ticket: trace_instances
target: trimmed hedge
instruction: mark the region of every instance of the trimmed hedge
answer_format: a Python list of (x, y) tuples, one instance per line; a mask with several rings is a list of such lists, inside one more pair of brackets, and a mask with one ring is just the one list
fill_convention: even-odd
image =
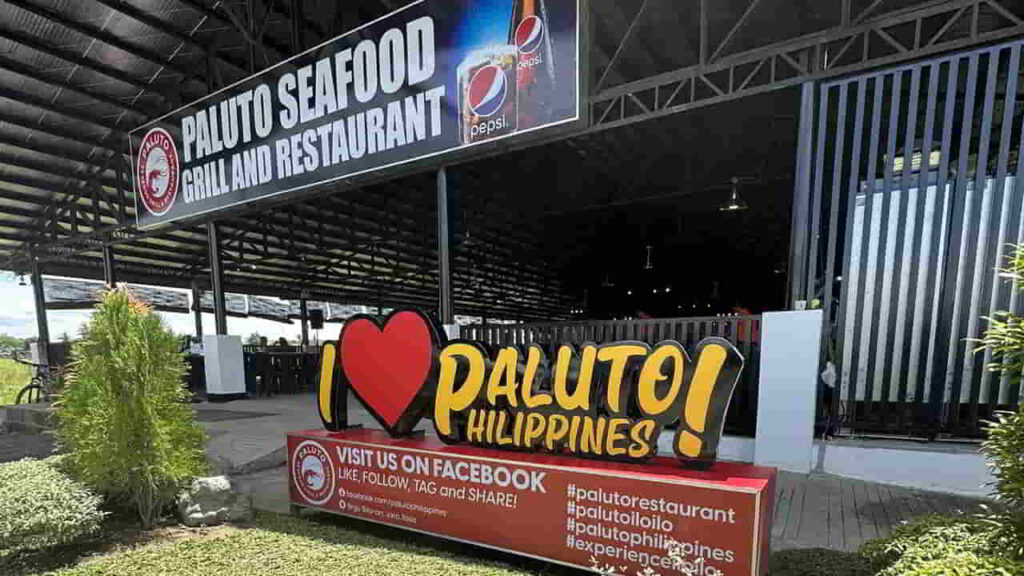
[(1024, 563), (1011, 558), (1008, 552), (1011, 548), (1001, 535), (998, 525), (977, 518), (929, 516), (904, 526), (896, 527), (888, 537), (869, 542), (862, 547), (861, 554), (874, 565), (878, 576), (972, 576), (981, 575), (1004, 576), (1018, 576), (1024, 574)]
[(69, 543), (98, 530), (105, 514), (99, 510), (101, 499), (81, 484), (73, 480), (60, 469), (60, 459), (55, 457), (44, 460), (26, 459), (0, 465), (0, 555), (14, 551), (46, 547)]

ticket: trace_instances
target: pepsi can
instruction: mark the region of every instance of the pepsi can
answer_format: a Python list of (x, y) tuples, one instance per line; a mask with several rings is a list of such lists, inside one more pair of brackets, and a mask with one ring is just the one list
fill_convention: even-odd
[(518, 124), (517, 76), (518, 52), (516, 45), (494, 45), (471, 52), (457, 68), (459, 94), (460, 143), (464, 145), (488, 140), (516, 132)]

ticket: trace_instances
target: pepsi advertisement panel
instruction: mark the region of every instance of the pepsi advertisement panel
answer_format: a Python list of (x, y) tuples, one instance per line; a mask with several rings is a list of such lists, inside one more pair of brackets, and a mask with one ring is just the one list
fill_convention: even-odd
[(145, 228), (420, 160), (580, 120), (581, 68), (580, 0), (420, 0), (134, 130), (130, 136), (138, 227)]

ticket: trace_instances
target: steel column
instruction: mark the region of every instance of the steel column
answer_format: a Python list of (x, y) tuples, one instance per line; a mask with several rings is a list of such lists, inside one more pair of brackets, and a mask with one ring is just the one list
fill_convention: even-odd
[(793, 307), (796, 301), (806, 299), (803, 287), (804, 269), (807, 257), (807, 237), (811, 181), (815, 103), (815, 82), (806, 82), (802, 88), (796, 167), (796, 173), (792, 211), (790, 253), (788, 271), (787, 308)]
[(113, 245), (105, 244), (102, 251), (103, 257), (104, 278), (106, 283), (109, 287), (114, 287), (117, 282)]
[(32, 266), (31, 273), (37, 325), (40, 360), (41, 364), (48, 365), (49, 363), (48, 353), (50, 340), (48, 327), (47, 314), (45, 307), (45, 294), (43, 285), (42, 272), (38, 262), (34, 262)]
[(442, 324), (449, 325), (454, 323), (454, 315), (452, 303), (452, 290), (451, 281), (448, 208), (448, 190), (446, 168), (442, 167), (437, 171), (437, 197), (438, 231), (439, 285), (439, 311)]
[(203, 336), (203, 326), (201, 300), (201, 290), (198, 283), (193, 283), (191, 288), (192, 292), (193, 312), (196, 336), (200, 338)]
[(308, 345), (309, 340), (308, 335), (308, 316), (307, 301), (304, 296), (299, 299), (300, 309), (301, 337), (301, 345), (304, 346)]
[(223, 285), (223, 275), (218, 228), (216, 222), (209, 222), (207, 226), (210, 255), (210, 263), (211, 281), (214, 298), (214, 307), (216, 334), (221, 335), (227, 335), (226, 306)]

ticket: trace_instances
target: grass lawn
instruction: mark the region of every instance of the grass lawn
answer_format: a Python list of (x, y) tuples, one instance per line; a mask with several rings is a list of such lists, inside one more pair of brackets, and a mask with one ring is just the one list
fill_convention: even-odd
[[(43, 574), (58, 576), (147, 576), (156, 574), (170, 576), (309, 576), (357, 575), (404, 576), (523, 576), (541, 571), (545, 565), (527, 560), (522, 562), (509, 556), (363, 523), (356, 524), (320, 514), (314, 521), (260, 512), (250, 524), (203, 529), (166, 528), (145, 534), (123, 532), (116, 534), (107, 533), (100, 543), (38, 554), (34, 557), (0, 559), (0, 574), (7, 576), (33, 576)], [(566, 574), (567, 570), (549, 569), (548, 574)], [(517, 561), (518, 567), (500, 561)]]
[(18, 363), (11, 359), (7, 358), (0, 358), (0, 405), (14, 404), (17, 393), (30, 382), (32, 368), (30, 366)]

